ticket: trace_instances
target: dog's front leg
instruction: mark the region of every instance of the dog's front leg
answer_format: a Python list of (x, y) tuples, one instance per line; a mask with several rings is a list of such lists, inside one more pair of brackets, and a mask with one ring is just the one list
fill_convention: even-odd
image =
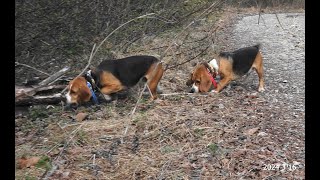
[(219, 93), (219, 92), (233, 79), (229, 77), (225, 77), (218, 83), (217, 87), (213, 92)]
[(107, 101), (111, 101), (112, 99), (110, 95), (110, 94), (118, 92), (122, 90), (123, 88), (123, 86), (119, 85), (105, 85), (107, 86), (103, 86), (100, 90), (104, 97)]

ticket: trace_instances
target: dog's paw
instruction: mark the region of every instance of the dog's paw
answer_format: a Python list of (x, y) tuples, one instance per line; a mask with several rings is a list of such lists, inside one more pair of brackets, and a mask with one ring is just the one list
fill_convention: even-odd
[(103, 94), (105, 100), (108, 102), (112, 101), (112, 97), (109, 95), (107, 95)]
[(266, 90), (262, 87), (259, 87), (258, 92), (264, 92)]
[(215, 90), (212, 90), (209, 92), (214, 93), (219, 93)]

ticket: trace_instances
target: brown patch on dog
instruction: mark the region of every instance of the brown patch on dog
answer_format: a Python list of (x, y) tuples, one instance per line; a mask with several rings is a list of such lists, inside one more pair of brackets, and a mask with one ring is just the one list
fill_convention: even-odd
[(100, 76), (100, 83), (101, 87), (100, 91), (104, 94), (108, 95), (112, 93), (118, 92), (126, 88), (126, 87), (122, 85), (122, 84), (114, 75), (109, 72), (102, 72), (102, 74)]
[(218, 84), (216, 90), (214, 91), (219, 92), (228, 84), (228, 83), (236, 78), (236, 76), (233, 72), (232, 67), (232, 63), (227, 59), (223, 58), (219, 58), (219, 68), (218, 72), (220, 75), (222, 79), (221, 80)]
[(147, 83), (152, 95), (151, 99), (157, 99), (157, 87), (159, 82), (163, 75), (164, 70), (162, 64), (163, 63), (154, 63), (156, 64), (152, 64), (146, 73), (145, 76), (147, 80)]
[(69, 92), (68, 92), (71, 98), (71, 103), (75, 103), (77, 104), (87, 102), (90, 100), (91, 94), (90, 90), (87, 86), (87, 82), (84, 77), (78, 77), (69, 82), (68, 88)]
[(263, 69), (263, 64), (262, 55), (260, 51), (259, 51), (253, 63), (252, 68), (254, 68), (258, 75), (259, 79), (259, 86), (258, 90), (259, 92), (264, 91), (264, 84)]
[(193, 82), (199, 88), (199, 92), (208, 92), (212, 84), (211, 79), (210, 81), (210, 76), (209, 76), (207, 68), (203, 64), (199, 64), (195, 69), (193, 73), (190, 75), (192, 76), (190, 80), (186, 83), (190, 83), (190, 86)]

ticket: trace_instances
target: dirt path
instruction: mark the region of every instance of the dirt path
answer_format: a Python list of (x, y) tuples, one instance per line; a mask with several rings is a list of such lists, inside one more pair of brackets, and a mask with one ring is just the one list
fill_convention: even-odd
[[(273, 165), (277, 163), (281, 164), (285, 163), (290, 164), (301, 164), (300, 168), (304, 164), (305, 152), (304, 144), (305, 140), (305, 18), (304, 13), (292, 13), (288, 14), (263, 14), (260, 18), (260, 22), (258, 26), (259, 15), (247, 16), (243, 15), (238, 17), (233, 26), (228, 29), (230, 33), (227, 41), (228, 49), (234, 49), (254, 44), (258, 42), (262, 44), (261, 50), (264, 55), (266, 92), (260, 95), (267, 103), (263, 107), (262, 113), (270, 111), (267, 116), (261, 117), (261, 123), (258, 125), (269, 135), (265, 142), (260, 144), (260, 148), (270, 147), (274, 155), (274, 159), (270, 158), (264, 160), (264, 165), (270, 164)], [(290, 176), (298, 179), (303, 178), (304, 172), (304, 167), (300, 170), (296, 170), (291, 172), (287, 169), (282, 172), (277, 170), (268, 172), (270, 176), (281, 177), (289, 176), (300, 171), (297, 175)], [(245, 82), (240, 82), (247, 85), (252, 89), (256, 89), (257, 79), (254, 71)], [(263, 136), (258, 139), (262, 140)]]

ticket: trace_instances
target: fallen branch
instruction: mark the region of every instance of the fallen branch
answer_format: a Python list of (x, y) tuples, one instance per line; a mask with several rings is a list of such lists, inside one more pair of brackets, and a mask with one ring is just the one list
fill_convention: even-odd
[[(38, 86), (34, 88), (20, 88), (20, 91), (17, 85), (16, 88), (16, 95), (15, 93), (16, 104), (25, 104), (29, 105), (30, 103), (32, 104), (39, 104), (42, 100), (44, 104), (51, 103), (55, 104), (56, 103), (59, 101), (60, 103), (60, 100), (56, 99), (55, 98), (57, 98), (55, 95), (51, 97), (52, 96), (50, 96), (38, 97), (33, 99), (31, 96), (35, 95), (37, 92), (51, 89), (56, 88), (61, 86), (57, 86), (45, 87), (47, 85), (51, 82), (62, 76), (64, 74), (69, 70), (69, 67), (66, 67), (39, 83), (39, 86)], [(32, 101), (29, 103), (25, 102), (26, 101), (25, 99)], [(52, 97), (56, 97), (54, 98), (52, 98)]]
[(15, 62), (15, 65), (18, 66), (22, 66), (27, 67), (34, 70), (39, 72), (48, 76), (49, 76), (51, 75), (47, 73), (37, 69), (33, 67), (26, 64), (21, 63), (17, 62)]
[[(35, 91), (35, 88), (24, 87), (20, 86), (15, 86), (15, 96), (16, 98), (21, 96), (21, 94), (24, 94), (30, 96), (34, 95), (40, 92), (44, 93), (49, 92), (51, 92), (63, 89), (67, 85), (53, 85), (49, 86), (43, 87), (38, 88), (37, 87)], [(32, 91), (33, 93), (26, 94), (26, 92), (30, 92)]]
[(15, 99), (15, 105), (18, 106), (25, 106), (37, 104), (56, 104), (60, 103), (63, 99), (63, 97), (59, 92), (58, 94), (47, 96), (25, 96), (18, 98)]
[(59, 71), (52, 75), (46, 79), (39, 83), (39, 86), (43, 86), (47, 85), (58, 78), (65, 74), (70, 68), (71, 67), (66, 66), (68, 67), (65, 67)]

